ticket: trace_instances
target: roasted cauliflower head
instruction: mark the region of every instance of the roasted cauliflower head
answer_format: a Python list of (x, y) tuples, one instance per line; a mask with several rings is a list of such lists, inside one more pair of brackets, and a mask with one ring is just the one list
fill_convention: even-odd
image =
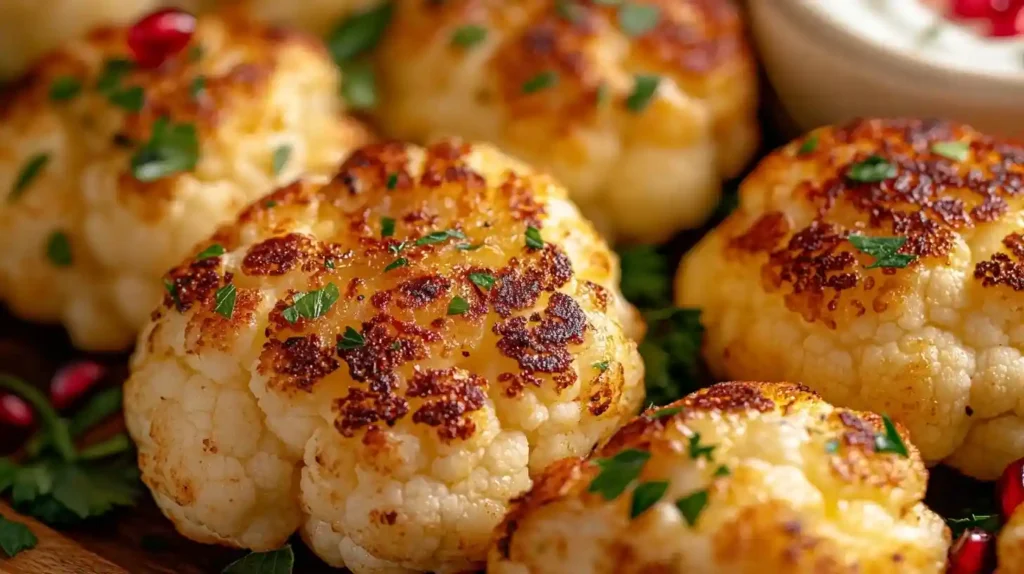
[(755, 69), (736, 8), (729, 1), (685, 0), (647, 0), (631, 2), (536, 0), (457, 0), (445, 2), (396, 2), (392, 23), (379, 52), (381, 103), (378, 109), (381, 129), (393, 137), (418, 140), (449, 134), (495, 142), (504, 149), (553, 173), (568, 186), (574, 200), (610, 237), (651, 241), (664, 239), (680, 229), (699, 225), (710, 215), (719, 198), (721, 179), (738, 173), (757, 146)]
[(18, 315), (31, 320), (64, 323), (77, 347), (111, 351), (128, 346), (162, 296), (161, 276), (222, 222), (233, 218), (249, 202), (301, 174), (328, 174), (353, 147), (366, 140), (364, 129), (344, 116), (338, 96), (339, 75), (324, 51), (312, 39), (229, 18), (201, 17), (190, 47), (155, 69), (143, 69), (131, 63), (123, 29), (101, 29), (43, 60), (0, 105), (0, 261), (0, 297)]
[(699, 308), (706, 331), (704, 353), (714, 373), (721, 377), (801, 381), (835, 404), (887, 413), (907, 426), (927, 462), (944, 461), (972, 476), (994, 480), (1008, 463), (1024, 454), (1024, 262), (1021, 191), (1024, 187), (1024, 146), (986, 136), (964, 125), (916, 120), (861, 120), (845, 126), (819, 129), (768, 156), (741, 185), (739, 209), (701, 241), (683, 262), (676, 285), (679, 304)]
[(222, 6), (239, 5), (253, 17), (278, 24), (297, 28), (320, 35), (325, 35), (338, 25), (347, 17), (382, 4), (386, 0), (303, 0), (295, 2), (286, 2), (279, 0), (206, 0), (206, 2)]
[(297, 181), (254, 204), (170, 274), (171, 289), (141, 336), (126, 389), (126, 419), (138, 447), (142, 476), (162, 509), (183, 534), (198, 540), (259, 549), (276, 548), (298, 527), (314, 551), (330, 564), (357, 572), (458, 572), (482, 564), (492, 530), (503, 517), (508, 501), (531, 487), (531, 476), (558, 458), (583, 455), (636, 412), (642, 399), (643, 364), (620, 320), (632, 320), (617, 290), (618, 260), (553, 181), (487, 146), (444, 141), (425, 149), (394, 142), (356, 150), (328, 185)]
[(922, 503), (928, 477), (923, 462), (902, 428), (889, 427), (875, 414), (835, 408), (804, 387), (787, 383), (729, 382), (703, 389), (667, 407), (649, 410), (619, 431), (590, 458), (562, 460), (550, 466), (527, 494), (515, 501), (489, 552), (488, 573), (496, 574), (578, 573), (583, 574), (675, 573), (744, 574), (848, 573), (938, 573), (944, 570), (949, 534), (942, 519)]

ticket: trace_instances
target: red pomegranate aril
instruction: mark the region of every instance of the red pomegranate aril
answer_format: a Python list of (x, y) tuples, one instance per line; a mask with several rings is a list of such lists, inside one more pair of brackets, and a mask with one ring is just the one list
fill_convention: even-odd
[(5, 424), (20, 427), (27, 427), (32, 425), (34, 421), (34, 414), (30, 406), (24, 400), (17, 396), (12, 394), (4, 394), (0, 396), (0, 424)]
[(55, 408), (62, 409), (72, 404), (95, 385), (106, 374), (103, 365), (89, 361), (79, 361), (62, 367), (54, 376), (51, 382), (50, 391), (51, 400)]
[(190, 41), (196, 26), (196, 18), (190, 13), (176, 9), (164, 9), (152, 13), (144, 17), (133, 25), (128, 32), (127, 42), (139, 66), (153, 69), (184, 49)]
[(1024, 503), (1024, 458), (1015, 461), (1006, 466), (997, 483), (997, 491), (1001, 506), (1002, 513), (1005, 520), (1009, 520), (1010, 516), (1013, 514), (1017, 507)]
[(992, 13), (992, 4), (993, 0), (952, 0), (950, 8), (951, 14), (955, 17), (967, 19), (988, 18)]
[(1013, 37), (1024, 34), (1024, 11), (1020, 5), (1014, 5), (996, 10), (990, 18), (991, 25), (990, 34), (993, 37)]
[(995, 539), (991, 534), (979, 528), (971, 528), (964, 531), (951, 548), (948, 557), (946, 574), (990, 574), (996, 566), (995, 545)]

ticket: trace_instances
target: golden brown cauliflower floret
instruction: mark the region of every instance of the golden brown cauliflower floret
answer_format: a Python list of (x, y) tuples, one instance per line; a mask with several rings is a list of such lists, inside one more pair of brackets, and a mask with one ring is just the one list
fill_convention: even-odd
[(294, 27), (322, 36), (329, 32), (348, 16), (374, 7), (383, 3), (385, 0), (303, 0), (290, 2), (279, 0), (206, 0), (206, 2), (225, 6), (240, 5), (253, 17), (278, 24)]
[(382, 103), (378, 113), (383, 130), (391, 136), (418, 140), (449, 134), (495, 142), (510, 152), (548, 170), (566, 184), (576, 202), (608, 235), (637, 240), (661, 240), (682, 228), (697, 226), (709, 216), (718, 200), (721, 178), (736, 174), (750, 158), (758, 139), (755, 118), (756, 83), (754, 67), (735, 6), (724, 0), (648, 0), (626, 3), (544, 0), (455, 0), (444, 2), (399, 2), (380, 52)]
[(921, 458), (902, 429), (898, 429), (908, 456), (876, 451), (876, 435), (887, 435), (882, 419), (876, 415), (832, 407), (804, 387), (787, 383), (729, 382), (703, 389), (668, 407), (648, 411), (620, 430), (589, 459), (566, 459), (550, 466), (526, 496), (516, 500), (489, 553), (489, 574), (532, 574), (555, 573), (593, 574), (666, 573), (715, 574), (936, 573), (943, 572), (949, 536), (942, 519), (922, 504), (928, 476)]
[(1024, 147), (986, 136), (964, 125), (908, 120), (861, 120), (842, 127), (822, 128), (768, 156), (740, 186), (740, 207), (686, 257), (677, 280), (678, 303), (700, 308), (706, 332), (705, 357), (719, 377), (800, 380), (836, 404), (890, 414), (908, 427), (927, 462), (944, 461), (977, 478), (994, 479), (1011, 460), (1024, 456), (1024, 243), (1021, 220), (1024, 179)]
[(424, 149), (391, 142), (357, 150), (327, 186), (297, 181), (257, 202), (170, 275), (173, 288), (141, 337), (126, 390), (126, 418), (137, 445), (144, 482), (181, 532), (194, 539), (259, 549), (274, 548), (299, 527), (315, 552), (331, 564), (362, 572), (464, 571), (483, 561), (491, 531), (503, 517), (508, 500), (529, 488), (532, 474), (556, 459), (584, 454), (636, 411), (642, 399), (643, 364), (619, 320), (633, 320), (618, 291), (618, 260), (555, 183), (487, 146), (445, 141)]
[(64, 323), (77, 346), (104, 351), (128, 347), (163, 292), (160, 276), (224, 221), (234, 217), (247, 203), (301, 174), (327, 173), (365, 136), (363, 128), (343, 116), (338, 97), (339, 74), (323, 50), (312, 39), (230, 18), (202, 17), (189, 47), (157, 69), (140, 69), (131, 63), (123, 29), (101, 29), (43, 60), (0, 105), (0, 239), (0, 297), (20, 316), (33, 320)]

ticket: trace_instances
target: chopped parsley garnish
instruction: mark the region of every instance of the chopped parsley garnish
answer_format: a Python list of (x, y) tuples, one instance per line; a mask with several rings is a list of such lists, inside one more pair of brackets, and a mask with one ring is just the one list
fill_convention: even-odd
[(668, 259), (657, 247), (649, 245), (640, 245), (619, 251), (622, 274), (621, 287), (623, 294), (631, 303), (643, 307), (662, 307), (671, 305), (671, 279), (672, 275)]
[(675, 505), (680, 511), (689, 526), (694, 526), (700, 515), (708, 504), (708, 494), (707, 490), (699, 490), (689, 495), (676, 500)]
[(584, 10), (575, 0), (556, 0), (555, 8), (560, 17), (571, 23), (578, 22), (585, 14)]
[(643, 313), (649, 329), (639, 348), (645, 364), (645, 383), (648, 400), (657, 405), (669, 403), (703, 386), (706, 376), (700, 353), (704, 330), (700, 322), (700, 310), (667, 307)]
[(327, 258), (324, 263), (325, 267), (326, 268), (331, 270), (335, 269), (335, 263), (333, 259)]
[(190, 94), (193, 99), (198, 99), (202, 93), (205, 89), (206, 83), (206, 78), (202, 75), (198, 75), (192, 80), (190, 87)]
[(201, 261), (210, 258), (222, 256), (226, 251), (222, 245), (216, 243), (211, 245), (202, 251), (196, 256), (195, 261)]
[(883, 414), (882, 417), (885, 432), (876, 434), (875, 439), (875, 452), (884, 453), (892, 453), (897, 454), (905, 458), (909, 456), (907, 449), (894, 424), (888, 416)]
[(440, 243), (450, 238), (465, 239), (466, 237), (461, 230), (453, 229), (433, 232), (416, 240), (414, 245), (419, 246)]
[(163, 280), (163, 284), (165, 289), (170, 297), (176, 308), (181, 308), (181, 302), (178, 295), (176, 285), (174, 281), (170, 279), (165, 277)]
[(138, 112), (144, 107), (145, 97), (143, 88), (136, 86), (113, 91), (109, 94), (108, 98), (111, 103), (129, 112)]
[(466, 25), (460, 27), (452, 34), (451, 41), (453, 45), (467, 48), (483, 42), (487, 36), (487, 29), (478, 25)]
[(857, 250), (874, 257), (875, 261), (864, 267), (868, 269), (881, 268), (904, 268), (916, 259), (915, 255), (898, 253), (907, 241), (906, 237), (899, 236), (893, 237), (872, 237), (860, 235), (849, 235), (848, 240)]
[(402, 241), (388, 246), (388, 250), (393, 254), (398, 255), (407, 245), (405, 241)]
[(361, 334), (353, 328), (349, 326), (345, 330), (343, 335), (338, 340), (337, 346), (339, 351), (346, 350), (351, 350), (365, 346), (365, 339), (362, 334)]
[(720, 465), (714, 472), (713, 476), (718, 477), (723, 477), (731, 475), (731, 471), (728, 467), (724, 465)]
[(320, 289), (304, 293), (296, 293), (293, 297), (293, 304), (283, 310), (282, 317), (290, 323), (295, 323), (300, 317), (308, 319), (316, 319), (326, 314), (340, 296), (339, 288), (333, 283), (329, 283)]
[(629, 110), (635, 113), (639, 113), (648, 107), (662, 79), (656, 75), (636, 75), (633, 91), (626, 100), (626, 105)]
[(130, 60), (122, 58), (114, 58), (105, 61), (103, 67), (97, 80), (96, 89), (102, 93), (109, 95), (119, 87), (124, 76), (131, 72), (135, 67), (134, 63)]
[(394, 218), (388, 217), (381, 217), (381, 237), (389, 237), (393, 236), (395, 232), (396, 222)]
[(951, 141), (947, 142), (940, 142), (936, 143), (931, 146), (931, 151), (936, 154), (955, 161), (963, 161), (967, 159), (971, 145), (967, 142)]
[(543, 248), (545, 244), (538, 229), (532, 226), (528, 226), (525, 235), (525, 240), (527, 247), (534, 249), (539, 249)]
[(279, 549), (266, 552), (253, 552), (228, 565), (221, 574), (292, 574), (294, 566), (294, 552), (289, 544)]
[(232, 283), (228, 284), (218, 289), (215, 294), (215, 306), (214, 311), (225, 318), (230, 319), (233, 314), (237, 295), (236, 288)]
[(595, 100), (598, 106), (602, 106), (609, 102), (610, 96), (610, 88), (606, 83), (602, 82), (597, 88), (595, 94)]
[(700, 433), (695, 433), (689, 437), (689, 455), (691, 459), (696, 460), (703, 456), (707, 461), (712, 461), (712, 453), (716, 447), (713, 445), (700, 445), (701, 436)]
[(608, 370), (610, 363), (606, 360), (607, 361), (593, 362), (592, 367), (598, 370), (603, 373)]
[(384, 268), (384, 272), (388, 272), (395, 269), (406, 266), (408, 265), (408, 261), (405, 257), (401, 257), (396, 259)]
[(397, 173), (390, 173), (387, 177), (386, 186), (389, 191), (394, 190), (397, 186), (399, 177)]
[(465, 243), (456, 245), (456, 249), (464, 251), (473, 251), (477, 250), (483, 246), (483, 243), (472, 244)]
[(50, 158), (49, 154), (45, 153), (37, 153), (30, 158), (21, 169), (7, 198), (7, 202), (12, 202), (22, 195), (31, 183), (39, 174), (47, 164)]
[(197, 164), (199, 153), (199, 144), (195, 126), (189, 123), (176, 124), (171, 122), (165, 117), (161, 117), (154, 121), (150, 138), (131, 158), (131, 168), (133, 176), (139, 181), (150, 182), (181, 172), (193, 170)]
[(197, 44), (190, 47), (187, 54), (188, 61), (192, 62), (196, 62), (201, 59), (204, 53), (204, 49), (201, 45)]
[(383, 36), (391, 20), (392, 8), (391, 2), (385, 2), (381, 6), (355, 14), (341, 22), (328, 36), (326, 40), (328, 49), (336, 63), (341, 65), (369, 52), (375, 48)]
[(952, 539), (955, 540), (966, 530), (972, 528), (979, 528), (988, 532), (993, 533), (998, 532), (1002, 524), (1002, 520), (998, 514), (977, 514), (971, 513), (970, 516), (962, 518), (945, 518), (946, 522), (952, 533)]
[(49, 91), (49, 98), (53, 101), (66, 101), (72, 99), (78, 95), (81, 91), (82, 86), (80, 81), (76, 78), (72, 76), (63, 76), (55, 79), (51, 84)]
[(675, 407), (663, 408), (647, 414), (647, 417), (652, 420), (669, 417), (682, 412), (683, 408), (682, 406), (677, 406)]
[(46, 255), (49, 261), (56, 267), (67, 267), (71, 265), (73, 261), (72, 252), (69, 239), (66, 233), (62, 231), (54, 231), (50, 235), (47, 241), (46, 248)]
[(872, 183), (879, 182), (896, 177), (897, 173), (896, 166), (883, 158), (873, 155), (863, 161), (850, 166), (845, 176), (851, 180), (864, 183)]
[(485, 290), (489, 290), (493, 287), (497, 280), (495, 276), (489, 273), (479, 272), (472, 272), (467, 276), (472, 283)]
[(34, 548), (38, 542), (37, 537), (30, 531), (28, 527), (21, 523), (12, 521), (0, 515), (0, 549), (8, 558), (12, 558), (23, 551)]
[(264, 201), (263, 206), (265, 208), (272, 208), (277, 206), (278, 202), (273, 200), (269, 200), (265, 202)]
[(829, 454), (833, 454), (839, 451), (840, 445), (840, 441), (837, 439), (831, 439), (825, 442), (825, 452)]
[(522, 85), (522, 92), (526, 94), (531, 94), (556, 85), (558, 82), (558, 74), (554, 71), (548, 70), (539, 73), (527, 80)]
[(286, 166), (291, 156), (292, 150), (292, 145), (284, 144), (277, 147), (272, 154), (272, 173), (274, 176), (278, 176)]
[(609, 458), (600, 458), (593, 461), (601, 470), (589, 485), (588, 491), (598, 493), (607, 500), (613, 500), (623, 493), (632, 482), (637, 479), (650, 456), (649, 452), (631, 448), (624, 450)]
[(797, 151), (797, 155), (801, 156), (809, 154), (815, 151), (819, 144), (819, 136), (816, 134), (811, 134), (806, 138)]
[(462, 296), (454, 296), (449, 303), (447, 310), (447, 315), (460, 315), (465, 313), (470, 307), (469, 303)]
[(374, 108), (378, 99), (374, 69), (367, 64), (360, 63), (347, 66), (344, 71), (342, 89), (342, 95), (349, 107), (355, 110), (365, 110)]
[(654, 481), (652, 482), (644, 482), (637, 485), (633, 492), (631, 503), (630, 516), (631, 519), (638, 517), (659, 501), (664, 495), (668, 488), (669, 484), (667, 481)]
[(657, 26), (660, 14), (659, 7), (651, 5), (638, 4), (631, 2), (626, 2), (619, 8), (618, 15), (619, 25), (623, 32), (630, 36), (639, 36), (648, 32)]

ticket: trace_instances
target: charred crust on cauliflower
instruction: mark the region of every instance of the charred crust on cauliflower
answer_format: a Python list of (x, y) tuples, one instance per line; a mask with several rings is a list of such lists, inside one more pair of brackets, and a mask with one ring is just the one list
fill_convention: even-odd
[[(558, 572), (585, 564), (588, 572), (716, 572), (729, 567), (739, 572), (786, 571), (846, 572), (856, 570), (942, 572), (949, 535), (941, 519), (922, 505), (927, 473), (918, 453), (908, 442), (908, 457), (874, 451), (875, 436), (884, 430), (880, 416), (832, 407), (804, 386), (785, 383), (730, 382), (712, 386), (673, 404), (648, 411), (624, 427), (588, 458), (568, 458), (549, 465), (528, 493), (515, 499), (503, 523), (495, 531), (488, 572)], [(648, 453), (632, 485), (668, 481), (667, 492), (640, 516), (631, 516), (629, 489), (611, 499), (594, 486), (618, 454)], [(803, 453), (797, 458), (775, 455), (764, 444), (766, 430), (796, 439), (785, 450)], [(902, 531), (899, 539), (876, 543), (870, 527), (881, 518)], [(672, 516), (686, 511), (682, 501), (689, 492), (704, 492), (707, 498), (685, 521)], [(706, 441), (712, 449), (706, 454), (693, 454), (693, 444)], [(834, 505), (859, 511), (835, 517), (829, 508)], [(771, 486), (769, 480), (785, 480), (788, 487)], [(819, 496), (828, 497), (829, 503), (809, 502)], [(828, 447), (828, 441), (842, 442), (843, 446)], [(795, 481), (792, 471), (805, 477)]]

